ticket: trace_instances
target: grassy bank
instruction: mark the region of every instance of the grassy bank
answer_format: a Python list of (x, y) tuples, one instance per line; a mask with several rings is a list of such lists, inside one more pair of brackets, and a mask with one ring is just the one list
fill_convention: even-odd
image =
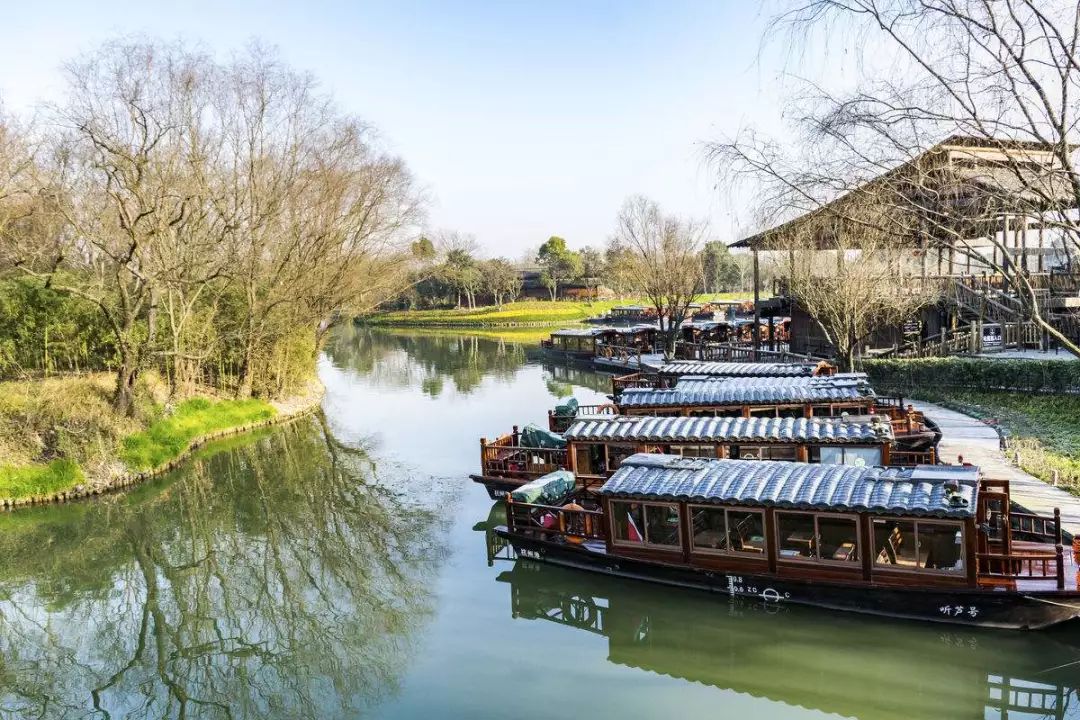
[[(534, 325), (556, 325), (580, 322), (592, 317), (606, 313), (614, 306), (640, 304), (648, 304), (643, 298), (596, 301), (523, 301), (504, 304), (501, 308), (490, 306), (473, 309), (462, 308), (431, 310), (414, 310), (376, 313), (363, 317), (366, 323), (374, 325), (404, 326), (475, 327), (488, 327)], [(707, 298), (721, 300), (746, 299), (746, 295), (739, 293), (725, 293)]]
[(1000, 426), (1009, 439), (1009, 454), (1016, 453), (1019, 457), (1019, 466), (1027, 472), (1048, 482), (1052, 480), (1056, 471), (1061, 486), (1076, 494), (1080, 494), (1080, 396), (1040, 395), (960, 389), (941, 390), (929, 386), (914, 391), (913, 396), (953, 408)]
[(273, 406), (261, 400), (240, 401), (197, 396), (170, 408), (163, 384), (151, 375), (141, 382), (136, 395), (135, 414), (131, 417), (117, 416), (109, 406), (113, 376), (104, 373), (33, 381), (0, 382), (0, 500), (54, 495), (81, 486), (104, 487), (116, 478), (157, 467), (183, 454), (194, 440), (209, 434), (268, 419), (277, 412)]

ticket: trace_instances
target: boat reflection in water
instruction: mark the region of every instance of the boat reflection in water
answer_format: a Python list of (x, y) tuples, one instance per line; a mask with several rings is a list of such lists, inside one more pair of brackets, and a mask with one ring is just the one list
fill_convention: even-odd
[(574, 571), (520, 558), (497, 579), (509, 584), (513, 618), (541, 619), (586, 631), (608, 639), (608, 662), (741, 693), (777, 703), (863, 719), (896, 718), (1031, 718), (1080, 719), (1080, 636), (1074, 627), (1046, 633), (1014, 633), (881, 621), (814, 610), (742, 601)]

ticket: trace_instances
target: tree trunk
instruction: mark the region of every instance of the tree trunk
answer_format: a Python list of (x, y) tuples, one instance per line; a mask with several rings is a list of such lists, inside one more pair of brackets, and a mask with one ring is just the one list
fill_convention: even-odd
[(129, 351), (121, 354), (120, 366), (117, 371), (116, 384), (113, 399), (113, 408), (119, 415), (133, 416), (135, 411), (135, 386), (138, 376), (138, 368)]
[(236, 392), (235, 394), (237, 399), (245, 399), (252, 396), (253, 384), (254, 342), (249, 338), (245, 343), (244, 355), (240, 370)]

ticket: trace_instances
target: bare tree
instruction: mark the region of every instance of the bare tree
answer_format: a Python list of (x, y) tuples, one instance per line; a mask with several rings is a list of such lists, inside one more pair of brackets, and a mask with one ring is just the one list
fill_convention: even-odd
[(843, 370), (852, 371), (864, 345), (879, 329), (899, 326), (937, 298), (933, 286), (922, 284), (898, 285), (896, 279), (913, 260), (905, 249), (897, 246), (890, 234), (877, 231), (872, 216), (883, 206), (876, 204), (863, 208), (863, 212), (855, 213), (862, 223), (823, 214), (807, 222), (795, 225), (770, 239), (771, 254), (777, 261), (795, 304), (812, 317), (835, 352)]
[[(1038, 298), (1042, 285), (1015, 250), (1016, 238), (1030, 231), (1052, 234), (1071, 257), (1080, 248), (1076, 209), (1080, 204), (1080, 176), (1076, 169), (1076, 129), (1080, 114), (1076, 88), (1080, 79), (1080, 3), (999, 0), (807, 0), (794, 3), (772, 26), (793, 44), (846, 40), (856, 58), (872, 50), (875, 55), (856, 90), (837, 95), (817, 86), (808, 87), (786, 115), (798, 119), (793, 136), (803, 139), (803, 149), (794, 152), (777, 141), (750, 132), (711, 146), (711, 155), (730, 172), (757, 178), (764, 221), (784, 220), (798, 213), (824, 209), (838, 218), (847, 215), (840, 197), (871, 188), (875, 198), (903, 217), (917, 216), (921, 226), (900, 240), (925, 251), (945, 246), (1004, 278), (1022, 305), (1022, 314), (1072, 352), (1080, 355), (1079, 334), (1048, 315)], [(888, 73), (882, 72), (880, 55), (895, 56)], [(939, 162), (944, 144), (952, 147), (945, 162)]]
[[(196, 203), (185, 191), (183, 176), (187, 162), (180, 139), (201, 58), (181, 47), (138, 42), (108, 44), (97, 52), (67, 66), (69, 93), (67, 102), (55, 111), (60, 134), (55, 141), (55, 164), (50, 199), (69, 227), (59, 234), (50, 267), (21, 261), (20, 267), (33, 274), (47, 275), (55, 288), (92, 300), (101, 310), (115, 334), (118, 356), (114, 409), (121, 413), (132, 413), (135, 384), (155, 344), (158, 289), (153, 279), (154, 256), (165, 235), (181, 233)], [(64, 264), (78, 269), (83, 282), (66, 282), (54, 274)]]
[(657, 311), (666, 355), (672, 355), (680, 326), (689, 314), (689, 306), (701, 292), (701, 252), (707, 233), (705, 223), (685, 220), (664, 214), (655, 202), (643, 196), (633, 196), (626, 201), (618, 215), (614, 242), (630, 251), (626, 258), (629, 271), (638, 287), (646, 294)]

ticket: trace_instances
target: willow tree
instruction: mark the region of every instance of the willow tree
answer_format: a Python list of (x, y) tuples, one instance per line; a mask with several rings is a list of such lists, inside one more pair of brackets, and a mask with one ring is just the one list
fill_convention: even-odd
[(627, 250), (625, 257), (626, 266), (635, 286), (646, 295), (656, 311), (666, 356), (673, 355), (679, 329), (689, 314), (690, 305), (702, 291), (702, 248), (707, 235), (706, 225), (702, 222), (681, 219), (664, 213), (656, 202), (640, 195), (627, 199), (618, 215), (613, 243)]

